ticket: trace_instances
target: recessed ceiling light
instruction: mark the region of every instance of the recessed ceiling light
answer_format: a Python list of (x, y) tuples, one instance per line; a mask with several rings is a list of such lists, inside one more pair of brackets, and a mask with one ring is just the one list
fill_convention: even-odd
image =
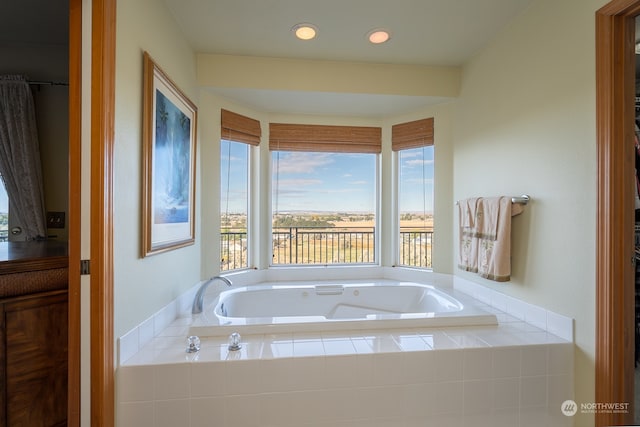
[(381, 44), (386, 42), (391, 38), (390, 33), (388, 30), (382, 29), (375, 29), (367, 33), (367, 37), (370, 42), (374, 44)]
[(318, 30), (316, 26), (312, 24), (308, 23), (300, 23), (291, 28), (297, 38), (303, 40), (310, 40), (316, 37)]

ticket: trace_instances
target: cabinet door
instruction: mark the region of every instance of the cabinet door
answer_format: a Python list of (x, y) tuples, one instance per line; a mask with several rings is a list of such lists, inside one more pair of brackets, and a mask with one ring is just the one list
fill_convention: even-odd
[(6, 426), (49, 426), (65, 425), (67, 409), (67, 335), (68, 309), (66, 290), (64, 293), (56, 292), (4, 303), (4, 313), (6, 344), (5, 354), (6, 360)]

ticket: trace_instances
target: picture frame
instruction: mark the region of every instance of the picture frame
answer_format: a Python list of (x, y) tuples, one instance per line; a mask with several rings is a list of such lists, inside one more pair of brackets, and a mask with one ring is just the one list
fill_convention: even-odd
[(148, 53), (143, 53), (143, 122), (142, 225), (142, 257), (164, 252), (195, 244), (195, 185), (197, 108), (154, 61)]

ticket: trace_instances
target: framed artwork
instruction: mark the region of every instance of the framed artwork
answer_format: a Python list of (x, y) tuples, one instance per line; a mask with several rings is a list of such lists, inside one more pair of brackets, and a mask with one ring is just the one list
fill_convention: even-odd
[(144, 56), (143, 101), (143, 167), (142, 252), (143, 257), (193, 244), (195, 240), (195, 169), (197, 108), (145, 52)]

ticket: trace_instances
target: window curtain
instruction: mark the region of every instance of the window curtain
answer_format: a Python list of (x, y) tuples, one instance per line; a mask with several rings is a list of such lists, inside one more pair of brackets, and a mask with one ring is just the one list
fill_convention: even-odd
[(244, 143), (254, 146), (258, 146), (260, 144), (261, 132), (261, 126), (259, 121), (230, 111), (222, 109), (221, 112), (221, 137), (226, 140)]
[(17, 217), (25, 240), (37, 240), (46, 238), (46, 225), (42, 173), (33, 97), (27, 80), (22, 76), (0, 76), (0, 171), (9, 199), (11, 215)]
[(373, 153), (377, 154), (381, 152), (381, 127), (343, 126), (292, 124), (270, 123), (269, 147), (270, 151), (296, 151), (319, 152), (350, 153)]
[(392, 150), (396, 151), (433, 145), (434, 143), (434, 118), (428, 118), (400, 124), (392, 126)]

